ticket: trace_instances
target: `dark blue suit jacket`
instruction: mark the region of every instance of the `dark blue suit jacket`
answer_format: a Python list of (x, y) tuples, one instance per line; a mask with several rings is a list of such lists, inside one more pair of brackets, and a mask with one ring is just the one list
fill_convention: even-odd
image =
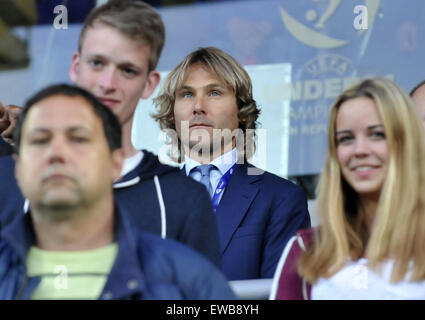
[(291, 182), (268, 172), (258, 175), (248, 175), (248, 167), (255, 168), (251, 165), (238, 164), (227, 186), (216, 212), (222, 252), (222, 269), (229, 280), (235, 280), (265, 278), (272, 278), (274, 274), (278, 261), (288, 240), (294, 235), (297, 230), (310, 227), (310, 217), (308, 211), (306, 195), (302, 189)]

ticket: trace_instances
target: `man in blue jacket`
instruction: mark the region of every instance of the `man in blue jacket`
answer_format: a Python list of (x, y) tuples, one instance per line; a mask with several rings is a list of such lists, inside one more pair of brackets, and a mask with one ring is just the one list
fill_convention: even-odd
[(306, 195), (298, 186), (282, 178), (254, 167), (247, 162), (255, 149), (254, 134), (257, 119), (260, 112), (252, 95), (252, 85), (249, 76), (242, 66), (233, 58), (219, 49), (211, 47), (197, 50), (191, 53), (168, 75), (161, 93), (154, 101), (159, 109), (155, 116), (162, 128), (176, 130), (178, 135), (175, 158), (185, 162), (185, 171), (187, 175), (205, 184), (210, 193), (218, 222), (222, 256), (222, 268), (229, 280), (236, 280), (262, 278), (272, 278), (280, 256), (288, 240), (299, 230), (310, 226)]
[(16, 176), (21, 190), (30, 203), (30, 212), (23, 217), (16, 219), (3, 230), (3, 238), (0, 244), (0, 299), (232, 299), (234, 296), (224, 277), (208, 260), (186, 247), (171, 240), (162, 240), (159, 236), (147, 234), (134, 226), (129, 215), (114, 201), (112, 183), (120, 177), (124, 156), (121, 146), (121, 127), (114, 114), (86, 90), (67, 85), (55, 85), (42, 90), (28, 101), (18, 121), (14, 136), (16, 156)]
[[(109, 2), (94, 9), (87, 18), (82, 29), (79, 40), (78, 51), (74, 54), (70, 70), (70, 78), (75, 84), (88, 90), (112, 110), (119, 119), (123, 129), (122, 142), (125, 160), (120, 179), (114, 185), (116, 199), (132, 216), (135, 223), (145, 230), (160, 234), (164, 238), (171, 238), (179, 241), (202, 253), (218, 266), (220, 265), (220, 255), (217, 225), (209, 198), (202, 185), (184, 176), (179, 169), (161, 164), (156, 156), (145, 150), (136, 150), (131, 141), (134, 112), (140, 99), (146, 99), (152, 94), (159, 82), (160, 76), (156, 69), (165, 38), (165, 31), (161, 17), (151, 6), (141, 1), (118, 0)], [(5, 183), (0, 186), (0, 224), (5, 225), (14, 217), (17, 207), (22, 211), (24, 200), (13, 183)], [(8, 181), (13, 178), (13, 171), (8, 170), (14, 163), (9, 159), (0, 158), (0, 177)]]

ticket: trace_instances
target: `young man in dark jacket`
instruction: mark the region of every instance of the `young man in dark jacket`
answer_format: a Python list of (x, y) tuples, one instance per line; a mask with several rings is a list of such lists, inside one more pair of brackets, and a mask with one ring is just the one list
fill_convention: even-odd
[[(120, 121), (123, 130), (122, 141), (125, 159), (123, 170), (120, 179), (114, 186), (117, 201), (131, 214), (137, 224), (145, 229), (159, 234), (164, 238), (172, 238), (182, 242), (202, 253), (217, 265), (221, 262), (217, 225), (208, 194), (203, 186), (187, 178), (177, 169), (161, 164), (156, 157), (144, 150), (136, 150), (131, 141), (131, 134), (135, 109), (140, 99), (146, 99), (152, 94), (159, 82), (161, 76), (155, 69), (161, 53), (165, 37), (165, 30), (160, 16), (152, 7), (141, 1), (121, 0), (112, 1), (94, 9), (87, 18), (80, 35), (78, 51), (74, 54), (70, 70), (70, 78), (77, 85), (86, 89), (96, 96), (102, 103), (111, 108)], [(20, 214), (24, 205), (23, 197), (16, 192), (17, 188), (8, 182), (0, 187), (6, 190), (0, 190), (0, 225), (8, 223), (16, 210)], [(4, 167), (9, 168), (11, 160), (0, 159), (0, 165), (4, 162)], [(0, 174), (13, 177), (13, 172), (4, 172)], [(12, 199), (18, 200), (15, 204)]]
[(31, 205), (30, 213), (16, 219), (3, 230), (3, 238), (0, 242), (0, 299), (228, 299), (234, 296), (223, 275), (205, 258), (188, 248), (171, 240), (162, 240), (159, 236), (148, 234), (135, 227), (126, 211), (114, 202), (112, 184), (120, 176), (124, 158), (121, 142), (120, 124), (112, 112), (85, 90), (67, 85), (59, 85), (46, 88), (29, 100), (18, 121), (14, 136), (15, 147), (16, 175), (20, 188)]
[(287, 241), (300, 229), (305, 229), (311, 225), (306, 196), (302, 189), (285, 179), (255, 167), (247, 161), (255, 149), (255, 131), (260, 111), (253, 97), (252, 82), (246, 70), (231, 56), (216, 47), (198, 48), (185, 57), (181, 63), (170, 72), (165, 81), (160, 94), (154, 101), (159, 111), (154, 116), (159, 122), (162, 129), (178, 133), (178, 139), (172, 139), (178, 146), (175, 158), (185, 163), (185, 173), (204, 184), (211, 192), (211, 196), (217, 219), (221, 245), (222, 259), (222, 269), (229, 280), (243, 280), (273, 277), (281, 253)]

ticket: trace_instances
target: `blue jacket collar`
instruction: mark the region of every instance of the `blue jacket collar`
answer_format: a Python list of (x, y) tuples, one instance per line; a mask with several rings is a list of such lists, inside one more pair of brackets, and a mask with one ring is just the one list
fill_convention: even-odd
[(99, 298), (102, 299), (122, 299), (141, 296), (146, 284), (141, 268), (138, 240), (136, 229), (133, 228), (128, 213), (124, 212), (116, 203), (115, 226), (115, 238), (119, 247), (116, 259), (102, 293)]

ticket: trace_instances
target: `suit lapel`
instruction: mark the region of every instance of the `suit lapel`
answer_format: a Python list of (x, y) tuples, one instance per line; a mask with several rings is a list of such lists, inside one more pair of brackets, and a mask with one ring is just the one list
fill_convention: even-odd
[(240, 224), (247, 212), (259, 189), (254, 183), (256, 181), (263, 178), (263, 175), (247, 175), (247, 171), (248, 165), (245, 164), (237, 166), (228, 184), (217, 209), (216, 216), (219, 229), (220, 240), (222, 252), (223, 253), (229, 244), (234, 233)]

